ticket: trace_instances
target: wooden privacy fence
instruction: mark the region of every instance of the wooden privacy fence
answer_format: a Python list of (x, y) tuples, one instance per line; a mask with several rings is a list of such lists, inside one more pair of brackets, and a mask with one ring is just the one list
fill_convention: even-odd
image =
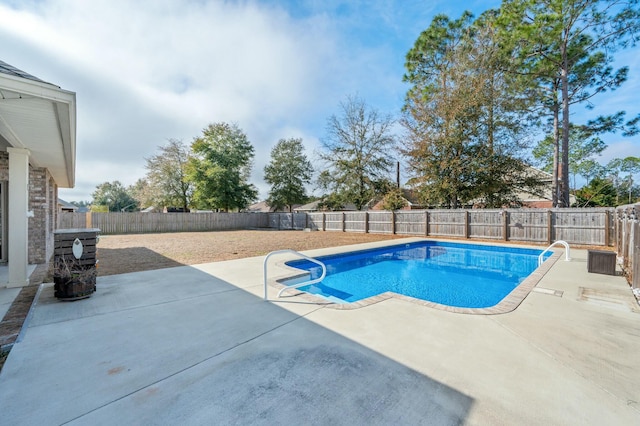
[(616, 246), (618, 256), (622, 258), (622, 266), (629, 279), (631, 284), (634, 289), (640, 289), (640, 203), (636, 204), (623, 206), (616, 208)]
[(385, 211), (329, 212), (309, 213), (305, 226), (315, 230), (413, 235), (497, 240), (547, 244), (557, 240), (564, 240), (571, 244), (606, 246), (614, 245), (614, 210), (609, 208), (572, 209), (513, 209), (491, 210), (478, 209), (470, 210), (441, 210)]
[(59, 214), (59, 229), (68, 228), (99, 228), (102, 235), (117, 234), (178, 232), (192, 232), (259, 228), (269, 227), (267, 214), (257, 213), (144, 213), (140, 212), (76, 213), (63, 212)]
[(614, 243), (614, 209), (572, 209), (440, 210), (329, 212), (306, 213), (122, 213), (117, 212), (103, 213), (60, 213), (58, 228), (99, 228), (104, 235), (115, 234), (210, 231), (257, 228), (293, 229), (311, 228), (315, 230), (466, 238), (471, 239), (488, 239), (529, 243), (549, 244), (557, 240), (564, 240), (571, 244), (609, 246)]

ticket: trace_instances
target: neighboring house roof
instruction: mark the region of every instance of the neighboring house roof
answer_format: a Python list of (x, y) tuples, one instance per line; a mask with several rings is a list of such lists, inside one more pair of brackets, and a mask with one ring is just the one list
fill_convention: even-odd
[(318, 210), (318, 207), (322, 200), (318, 200), (299, 206), (294, 209), (297, 212), (313, 212)]
[(69, 211), (68, 210), (74, 211), (74, 212), (78, 210), (78, 207), (74, 205), (59, 198), (58, 199), (58, 206), (63, 210)]
[[(288, 212), (288, 209), (283, 209), (275, 210), (268, 205), (266, 201), (263, 201), (256, 203), (249, 206), (246, 211), (249, 212), (261, 212), (265, 213), (274, 212)], [(294, 205), (292, 210), (297, 210), (299, 206), (300, 205)]]
[(33, 166), (47, 168), (58, 186), (64, 188), (72, 188), (75, 183), (76, 141), (76, 94), (66, 90), (38, 78), (0, 60), (0, 99), (4, 100), (0, 104), (0, 151), (10, 147), (26, 149), (30, 152), (29, 161)]
[[(296, 212), (311, 212), (320, 211), (319, 206), (324, 200), (317, 200), (307, 204), (295, 207), (292, 209)], [(347, 203), (341, 211), (358, 211), (357, 207), (351, 203)]]
[(260, 202), (250, 205), (247, 209), (248, 212), (272, 212), (271, 208), (267, 205), (266, 201), (260, 201)]

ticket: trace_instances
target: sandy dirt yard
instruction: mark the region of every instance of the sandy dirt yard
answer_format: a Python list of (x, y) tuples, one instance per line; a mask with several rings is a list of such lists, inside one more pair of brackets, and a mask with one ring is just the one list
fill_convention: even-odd
[(231, 231), (120, 235), (101, 236), (97, 247), (98, 267), (98, 275), (101, 276), (195, 264), (265, 255), (272, 251), (284, 249), (293, 249), (298, 251), (393, 239), (403, 238), (405, 236), (332, 232), (277, 231), (271, 230), (241, 230)]

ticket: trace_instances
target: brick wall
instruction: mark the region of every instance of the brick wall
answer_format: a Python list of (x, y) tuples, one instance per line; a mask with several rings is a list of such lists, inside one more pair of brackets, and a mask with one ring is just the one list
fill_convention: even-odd
[[(53, 255), (53, 236), (57, 215), (57, 186), (46, 168), (36, 168), (29, 166), (29, 209), (34, 212), (34, 217), (28, 219), (28, 262), (32, 264), (47, 263)], [(9, 161), (7, 152), (0, 152), (0, 180), (8, 182), (8, 165)]]
[(56, 201), (52, 199), (55, 193), (56, 186), (47, 169), (30, 167), (29, 174), (29, 209), (33, 211), (34, 217), (29, 219), (29, 246), (28, 259), (29, 263), (34, 264), (45, 263), (49, 261), (53, 253), (53, 233), (55, 221)]

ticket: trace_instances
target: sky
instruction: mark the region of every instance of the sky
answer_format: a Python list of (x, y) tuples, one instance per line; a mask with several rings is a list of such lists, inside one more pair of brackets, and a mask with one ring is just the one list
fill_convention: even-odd
[[(302, 137), (308, 158), (320, 169), (315, 153), (326, 134), (327, 118), (340, 114), (340, 102), (355, 94), (377, 111), (398, 117), (408, 86), (402, 82), (405, 56), (421, 32), (427, 28), (437, 13), (456, 19), (467, 9), (478, 16), (485, 10), (499, 6), (501, 1), (485, 0), (264, 0), (230, 1), (186, 0), (0, 0), (0, 59), (43, 80), (77, 93), (77, 161), (75, 189), (60, 189), (59, 196), (67, 201), (89, 201), (98, 184), (118, 180), (127, 187), (146, 175), (145, 163), (169, 138), (191, 143), (209, 123), (226, 122), (238, 124), (255, 148), (255, 158), (251, 180), (259, 190), (261, 200), (267, 197), (269, 187), (263, 180), (263, 170), (278, 139)], [(616, 66), (630, 66), (629, 79), (621, 88), (593, 99), (595, 109), (589, 112), (580, 106), (574, 108), (578, 117), (625, 110), (630, 117), (640, 113), (640, 46), (616, 54)], [(625, 138), (612, 134), (604, 139), (609, 145), (600, 159), (603, 164), (614, 157), (640, 156), (640, 137)], [(402, 137), (402, 129), (396, 125), (397, 136)]]

